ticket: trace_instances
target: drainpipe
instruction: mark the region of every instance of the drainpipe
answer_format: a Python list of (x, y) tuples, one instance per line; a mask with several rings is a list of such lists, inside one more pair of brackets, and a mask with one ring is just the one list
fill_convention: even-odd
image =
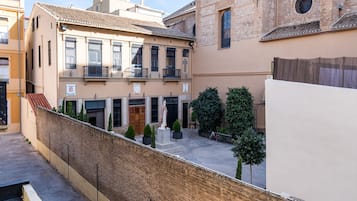
[[(22, 107), (21, 103), (22, 91), (21, 79), (22, 75), (21, 64), (22, 64), (21, 59), (22, 59), (21, 50), (21, 18), (20, 13), (21, 5), (21, 1), (19, 1), (19, 4), (17, 12), (17, 20), (18, 28), (17, 26), (18, 36), (18, 83), (19, 90), (18, 92), (18, 96), (20, 100), (19, 102), (20, 104), (19, 116), (20, 122), (19, 121), (20, 129), (21, 134), (22, 132), (22, 126), (21, 119)], [(24, 37), (24, 35), (22, 36)], [(24, 40), (24, 38), (22, 39)]]

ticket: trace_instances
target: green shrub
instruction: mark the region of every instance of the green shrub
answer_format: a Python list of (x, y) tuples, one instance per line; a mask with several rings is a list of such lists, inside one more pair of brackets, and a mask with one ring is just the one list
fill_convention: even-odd
[(253, 102), (253, 98), (251, 94), (246, 87), (240, 88), (230, 88), (228, 94), (226, 105), (225, 119), (228, 124), (228, 128), (234, 139), (237, 139), (237, 137), (242, 135), (245, 130), (251, 127), (253, 127), (254, 123)]
[(191, 114), (191, 121), (194, 122), (197, 120), (197, 114), (194, 110)]
[(151, 137), (151, 130), (150, 125), (147, 124), (144, 129), (144, 137)]
[(236, 173), (235, 178), (239, 179), (240, 180), (241, 180), (242, 174), (242, 159), (240, 156), (237, 163)]
[(130, 125), (128, 128), (127, 132), (125, 133), (125, 137), (131, 139), (135, 141), (135, 131), (133, 127), (133, 126)]
[(173, 128), (174, 132), (181, 132), (181, 126), (179, 120), (176, 120), (173, 124)]
[(152, 148), (156, 148), (156, 142), (155, 139), (156, 141), (155, 132), (155, 128), (156, 127), (152, 126), (151, 135), (151, 146)]
[(191, 106), (192, 107), (194, 112), (197, 114), (197, 118), (200, 126), (200, 132), (207, 132), (215, 130), (221, 123), (223, 111), (222, 108), (222, 104), (218, 94), (218, 90), (215, 88), (207, 88), (207, 89), (199, 94), (198, 98), (192, 101)]
[(112, 115), (110, 112), (109, 119), (108, 126), (107, 130), (110, 131), (114, 130), (112, 128)]

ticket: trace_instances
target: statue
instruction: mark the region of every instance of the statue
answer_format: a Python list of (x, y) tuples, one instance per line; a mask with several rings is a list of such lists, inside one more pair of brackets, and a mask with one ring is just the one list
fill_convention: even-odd
[(165, 129), (167, 125), (167, 113), (166, 100), (163, 101), (162, 112), (162, 122), (160, 128)]

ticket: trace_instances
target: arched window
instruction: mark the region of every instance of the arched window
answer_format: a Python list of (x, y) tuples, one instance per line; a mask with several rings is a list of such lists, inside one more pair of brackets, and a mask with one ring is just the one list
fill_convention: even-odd
[(231, 11), (232, 10), (228, 9), (221, 12), (221, 48), (228, 48), (230, 47), (231, 37)]

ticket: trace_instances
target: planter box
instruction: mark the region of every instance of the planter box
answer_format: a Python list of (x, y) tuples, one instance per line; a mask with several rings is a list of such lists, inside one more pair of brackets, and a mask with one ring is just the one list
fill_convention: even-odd
[(182, 132), (173, 132), (173, 138), (176, 139), (182, 139), (183, 137)]
[(143, 140), (143, 144), (146, 145), (150, 145), (151, 143), (151, 137), (145, 137), (144, 135)]

